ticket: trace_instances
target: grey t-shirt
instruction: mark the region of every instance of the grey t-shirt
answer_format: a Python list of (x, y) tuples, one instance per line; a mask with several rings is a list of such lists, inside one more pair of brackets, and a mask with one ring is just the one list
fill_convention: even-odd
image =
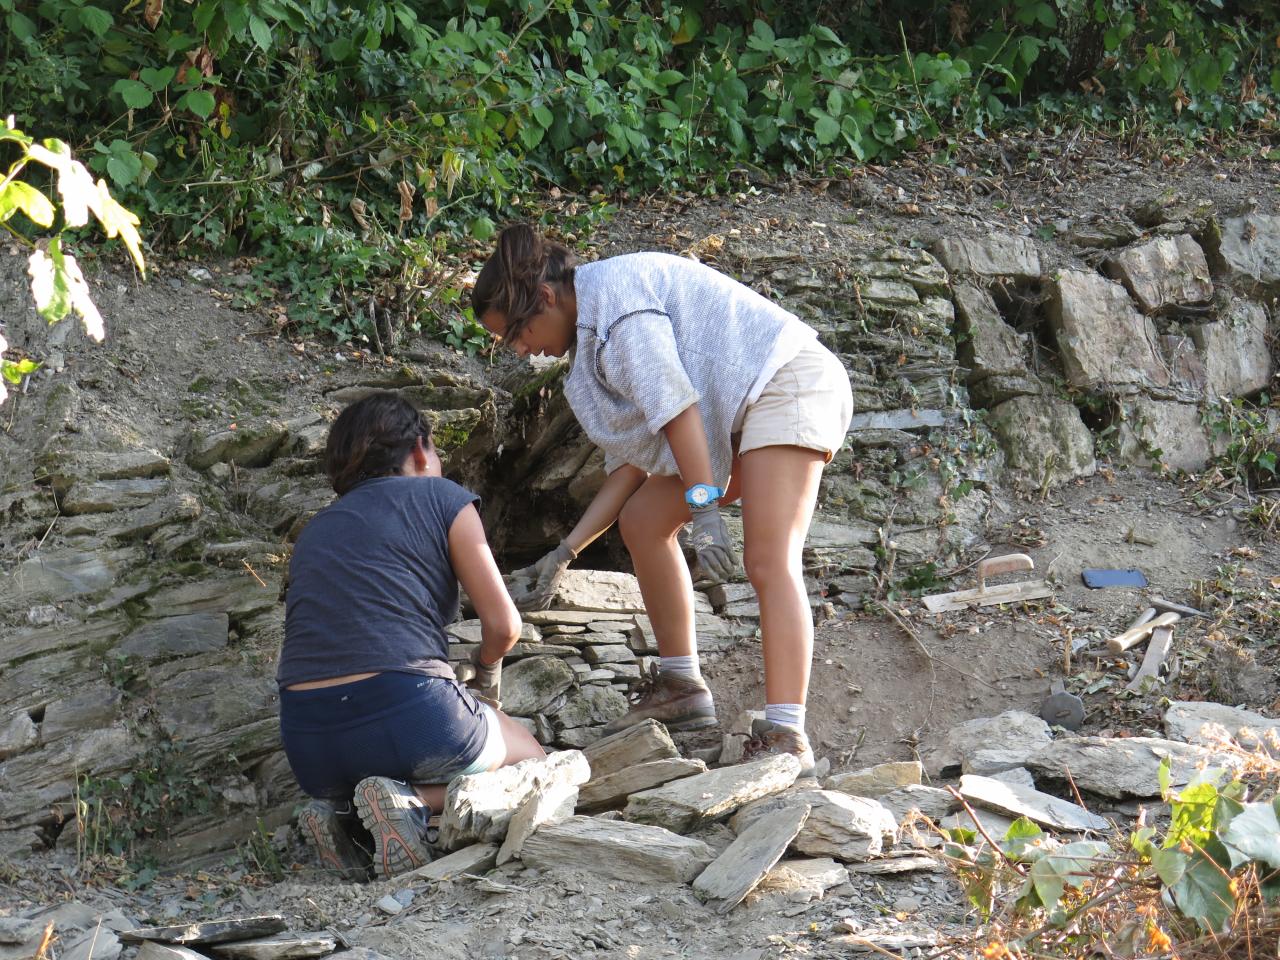
[(812, 336), (810, 329), (792, 314), (734, 279), (692, 260), (663, 253), (639, 253), (619, 256), (577, 266), (574, 281), (578, 312), (574, 361), (565, 383), (566, 397), (585, 432), (605, 453), (605, 470), (610, 473), (625, 462), (653, 474), (674, 475), (679, 471), (662, 429), (670, 420), (696, 402), (705, 428), (714, 480), (720, 487), (727, 484), (732, 461), (731, 430), (736, 416), (783, 335)]
[(364, 481), (317, 514), (301, 532), (293, 552), (286, 603), (285, 638), (276, 677), (281, 686), (364, 672), (398, 671), (453, 678), (448, 662), (448, 639), (443, 628), (457, 616), (459, 587), (449, 556), (448, 531), (460, 512), (479, 498), (451, 480), (425, 477), (387, 477)]

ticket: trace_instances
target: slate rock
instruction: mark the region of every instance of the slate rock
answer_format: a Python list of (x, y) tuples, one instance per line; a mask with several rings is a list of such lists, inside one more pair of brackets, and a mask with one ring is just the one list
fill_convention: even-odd
[(60, 503), (63, 512), (72, 516), (113, 512), (146, 506), (169, 491), (170, 485), (168, 479), (120, 479), (76, 482), (66, 493)]
[(1122, 285), (1088, 271), (1062, 270), (1052, 286), (1048, 315), (1058, 343), (1063, 368), (1070, 385), (1083, 389), (1115, 388), (1125, 386), (1168, 386), (1169, 374), (1155, 350), (1156, 330), (1151, 320), (1137, 311)]
[(877, 797), (911, 785), (918, 785), (922, 782), (923, 766), (918, 760), (882, 763), (858, 770), (834, 775), (828, 778), (823, 786), (827, 789), (838, 791), (854, 796)]
[(40, 729), (41, 742), (48, 743), (74, 732), (110, 724), (118, 718), (123, 697), (122, 692), (106, 683), (89, 683), (69, 695), (48, 703)]
[(822, 898), (827, 890), (848, 882), (850, 872), (845, 866), (830, 858), (815, 858), (789, 859), (779, 863), (765, 875), (755, 891), (758, 895), (766, 893), (780, 893), (793, 902), (803, 903)]
[(786, 789), (796, 780), (800, 770), (799, 760), (790, 754), (769, 756), (756, 761), (709, 771), (632, 795), (623, 814), (628, 821), (660, 826), (678, 833), (688, 832), (706, 822), (726, 817), (746, 803)]
[(244, 918), (233, 918), (167, 926), (138, 928), (120, 932), (120, 939), (126, 942), (155, 941), (173, 944), (207, 945), (224, 943), (269, 936), (285, 930), (287, 925), (283, 916), (278, 914), (273, 914)]
[(0, 762), (11, 757), (24, 752), (37, 744), (39, 740), (38, 728), (26, 710), (18, 710), (0, 728)]
[(122, 945), (116, 933), (105, 926), (98, 926), (85, 932), (68, 942), (59, 954), (60, 960), (116, 960), (122, 952)]
[(206, 955), (186, 947), (170, 943), (163, 943), (148, 940), (142, 943), (135, 956), (135, 960), (208, 960)]
[(503, 710), (512, 715), (529, 717), (546, 711), (561, 696), (574, 686), (575, 680), (574, 672), (571, 666), (558, 657), (542, 655), (522, 659), (504, 668), (502, 687)]
[(1039, 254), (1033, 242), (1026, 238), (1009, 234), (993, 233), (984, 238), (946, 237), (938, 242), (934, 251), (938, 258), (950, 273), (988, 278), (1005, 278), (1022, 281), (1037, 281), (1041, 275), (1041, 264)]
[(504, 838), (513, 816), (529, 797), (558, 783), (576, 786), (586, 782), (590, 774), (588, 762), (582, 752), (571, 750), (553, 753), (541, 760), (532, 759), (475, 775), (456, 777), (448, 786), (440, 827), (439, 844), (443, 849), (453, 850), (475, 842), (496, 843)]
[(1037, 753), (1052, 741), (1051, 729), (1041, 718), (1019, 710), (1009, 710), (994, 717), (978, 718), (957, 724), (938, 736), (929, 739), (924, 746), (921, 756), (925, 769), (935, 778), (951, 776), (962, 771), (967, 759), (978, 751), (984, 751), (988, 769), (995, 764), (995, 751), (1001, 754), (1009, 769), (1024, 765), (1027, 758)]
[(756, 820), (749, 828), (740, 832), (734, 841), (692, 882), (695, 894), (719, 913), (726, 913), (743, 900), (777, 863), (800, 831), (809, 815), (808, 804), (795, 802)]
[(260, 467), (268, 464), (289, 435), (288, 427), (283, 423), (269, 418), (255, 421), (238, 420), (235, 429), (220, 430), (210, 434), (192, 433), (190, 440), (190, 451), (186, 458), (187, 464), (197, 470), (206, 470), (217, 463), (234, 463), (242, 467)]
[(1280, 216), (1252, 213), (1244, 216), (1224, 219), (1218, 227), (1215, 258), (1219, 267), (1226, 273), (1231, 283), (1242, 292), (1255, 295), (1280, 293)]
[(957, 805), (957, 801), (948, 791), (939, 788), (916, 784), (906, 786), (878, 797), (879, 802), (892, 814), (896, 822), (902, 824), (915, 810), (936, 823)]
[(969, 774), (961, 777), (960, 792), (971, 804), (985, 807), (1015, 818), (1024, 817), (1051, 828), (1075, 831), (1109, 829), (1109, 822), (1074, 803), (1037, 791), (976, 775)]
[(169, 617), (147, 622), (127, 634), (113, 649), (113, 653), (149, 660), (211, 652), (225, 648), (228, 642), (229, 619), (226, 613), (196, 613), (188, 615)]
[(1232, 739), (1247, 751), (1261, 749), (1275, 756), (1280, 756), (1280, 719), (1269, 718), (1247, 709), (1209, 702), (1172, 701), (1166, 709), (1163, 719), (1165, 731), (1171, 739), (1207, 746), (1213, 746), (1222, 742), (1224, 737)]
[(330, 954), (336, 949), (337, 943), (335, 937), (322, 933), (288, 933), (277, 936), (217, 945), (212, 948), (215, 954), (235, 960), (305, 960)]
[(666, 728), (657, 721), (650, 719), (606, 737), (587, 747), (583, 751), (589, 763), (593, 781), (644, 763), (679, 757), (679, 752)]
[(1230, 758), (1219, 756), (1203, 747), (1172, 740), (1149, 738), (1070, 737), (1057, 740), (1028, 760), (1027, 766), (1038, 775), (1060, 780), (1072, 780), (1078, 789), (1117, 799), (1157, 796), (1161, 793), (1158, 770), (1163, 759), (1170, 762), (1170, 785), (1175, 788), (1186, 785), (1202, 765), (1231, 766)]
[(584, 688), (570, 694), (564, 706), (549, 716), (559, 728), (574, 728), (588, 726), (599, 726), (624, 715), (629, 707), (628, 697), (609, 687), (592, 686)]
[(703, 761), (678, 758), (669, 758), (637, 763), (602, 777), (593, 777), (579, 792), (578, 807), (585, 811), (597, 810), (625, 802), (632, 794), (657, 787), (674, 780), (706, 772), (707, 766)]
[(401, 876), (400, 881), (416, 880), (441, 881), (465, 874), (481, 874), (494, 868), (499, 847), (492, 843), (477, 843), (462, 848)]
[(846, 862), (865, 860), (880, 854), (886, 842), (891, 842), (898, 826), (890, 812), (875, 799), (850, 796), (840, 792), (801, 787), (795, 787), (746, 806), (730, 819), (730, 826), (740, 834), (761, 818), (768, 818), (789, 804), (800, 802), (809, 806), (810, 812), (803, 828), (792, 844), (794, 851), (811, 856), (829, 856)]
[(559, 870), (586, 872), (628, 883), (687, 883), (703, 871), (714, 858), (711, 848), (703, 841), (676, 834), (657, 826), (576, 815), (559, 823), (544, 826), (525, 842), (521, 855), (525, 865), (547, 872)]
[(1124, 462), (1144, 466), (1161, 463), (1172, 469), (1194, 472), (1203, 469), (1214, 453), (1214, 445), (1204, 425), (1199, 404), (1159, 400), (1139, 395), (1121, 401), (1119, 405), (1118, 431), (1116, 435), (1119, 458)]
[(1175, 307), (1208, 303), (1213, 297), (1213, 284), (1204, 252), (1190, 235), (1180, 234), (1175, 236), (1163, 236), (1124, 250), (1107, 260), (1104, 265), (1108, 275), (1122, 282), (1145, 314), (1156, 314)]
[(987, 422), (1004, 452), (1007, 481), (1024, 490), (1036, 490), (1057, 485), (1079, 477), (1093, 476), (1097, 469), (1093, 435), (1083, 421), (1078, 408), (1068, 400), (1048, 395), (1020, 395), (1004, 401), (989, 409)]
[(1232, 397), (1251, 394), (1267, 388), (1271, 383), (1273, 372), (1272, 356), (1268, 344), (1268, 325), (1266, 310), (1257, 302), (1237, 299), (1218, 321), (1192, 325), (1190, 335), (1202, 357), (1205, 389), (1211, 397)]

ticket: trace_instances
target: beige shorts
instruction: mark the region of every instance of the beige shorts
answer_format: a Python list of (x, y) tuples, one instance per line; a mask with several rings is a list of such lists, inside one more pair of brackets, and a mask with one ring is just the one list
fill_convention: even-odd
[(775, 374), (756, 401), (745, 410), (738, 449), (739, 455), (766, 446), (795, 446), (824, 452), (829, 463), (844, 442), (853, 411), (852, 392), (848, 375), (839, 359), (814, 339)]

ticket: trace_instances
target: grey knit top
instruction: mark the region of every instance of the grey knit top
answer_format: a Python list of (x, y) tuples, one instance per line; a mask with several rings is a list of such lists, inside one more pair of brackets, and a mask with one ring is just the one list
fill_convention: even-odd
[(676, 475), (679, 471), (661, 428), (691, 405), (698, 402), (708, 441), (715, 484), (726, 486), (732, 461), (730, 433), (734, 419), (784, 331), (812, 336), (812, 331), (795, 316), (735, 280), (693, 260), (662, 253), (639, 253), (619, 256), (577, 266), (574, 280), (577, 305), (577, 338), (572, 367), (565, 383), (566, 397), (589, 438), (604, 451), (608, 473), (627, 463), (654, 474)]

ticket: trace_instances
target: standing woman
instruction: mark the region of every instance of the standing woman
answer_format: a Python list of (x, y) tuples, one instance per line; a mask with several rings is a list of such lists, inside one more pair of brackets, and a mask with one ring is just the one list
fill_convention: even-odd
[(574, 354), (564, 391), (587, 436), (605, 452), (607, 480), (568, 537), (529, 570), (536, 583), (517, 603), (531, 609), (549, 604), (559, 577), (580, 551), (618, 519), (659, 647), (662, 662), (634, 694), (631, 710), (611, 726), (615, 731), (652, 717), (677, 730), (715, 725), (715, 707), (698, 665), (692, 581), (676, 536), (692, 518), (694, 547), (703, 570), (725, 580), (738, 563), (719, 505), (741, 498), (746, 572), (759, 598), (765, 669), (766, 719), (755, 726), (746, 756), (788, 752), (801, 759), (802, 775), (811, 775), (815, 759), (803, 726), (814, 630), (800, 562), (824, 466), (841, 446), (853, 410), (849, 379), (839, 360), (817, 342), (815, 330), (751, 289), (696, 261), (661, 253), (630, 254), (576, 266), (568, 249), (521, 223), (503, 231), (472, 292), (473, 311), (485, 326), (521, 356)]
[[(481, 621), (482, 641), (472, 654), (473, 686), (486, 699), (498, 700), (502, 659), (516, 641), (522, 625), (490, 551), (473, 494), (443, 476), (428, 424), (416, 408), (397, 394), (377, 391), (344, 409), (328, 432), (325, 467), (338, 499), (315, 516), (300, 534), (290, 562), (284, 642), (278, 668), (282, 741), (288, 761), (304, 792), (314, 798), (298, 819), (325, 864), (354, 879), (372, 867), (385, 879), (429, 861), (428, 826), (432, 812), (442, 809), (446, 784), (455, 776), (482, 772), (545, 754), (530, 733), (458, 683), (448, 661), (446, 627), (457, 614), (461, 580)], [(374, 841), (372, 851), (361, 849), (356, 814)]]

